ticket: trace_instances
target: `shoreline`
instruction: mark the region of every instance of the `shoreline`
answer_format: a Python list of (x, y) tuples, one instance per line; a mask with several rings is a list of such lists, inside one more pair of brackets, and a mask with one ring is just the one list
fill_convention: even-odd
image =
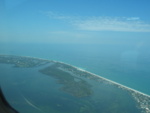
[(133, 91), (142, 95), (146, 96), (150, 98), (150, 95), (146, 94), (135, 89), (129, 87), (116, 82), (101, 76), (94, 73), (88, 71), (80, 68), (73, 65), (68, 64), (63, 62), (58, 61), (54, 61), (56, 62), (65, 64), (73, 67), (76, 68), (76, 69), (90, 74), (102, 79), (108, 82), (118, 86), (122, 86), (120, 87), (128, 90)]
[[(0, 53), (0, 56), (4, 56), (5, 59), (6, 57), (6, 59), (10, 57), (11, 59), (11, 57), (17, 60), (18, 58), (23, 59), (21, 58), (33, 59), (30, 61), (34, 60), (38, 60), (42, 62), (42, 61), (45, 62), (45, 60), (48, 64), (51, 63), (57, 64), (57, 63), (61, 66), (64, 66), (64, 67), (62, 67), (62, 70), (63, 68), (64, 70), (66, 65), (66, 67), (69, 67), (67, 71), (67, 68), (66, 69), (66, 71), (75, 72), (77, 72), (77, 75), (81, 76), (82, 74), (85, 75), (87, 74), (89, 77), (95, 78), (93, 79), (98, 82), (102, 82), (106, 84), (106, 85), (108, 84), (125, 91), (130, 94), (137, 103), (137, 108), (141, 109), (142, 113), (150, 113), (150, 95), (144, 93), (135, 89), (131, 88), (121, 84), (114, 81), (101, 76), (96, 74), (83, 69), (67, 63), (60, 61), (52, 60), (41, 58), (34, 57), (30, 56), (8, 55), (1, 55)], [(86, 79), (92, 79), (90, 78), (86, 77), (88, 78)], [(69, 70), (70, 69), (72, 70)]]
[(72, 65), (62, 62), (54, 61), (56, 62), (71, 66), (71, 67), (75, 68), (80, 71), (84, 72), (99, 78), (106, 82), (107, 82), (111, 85), (115, 85), (118, 89), (119, 88), (123, 90), (126, 90), (135, 100), (136, 101), (138, 106), (137, 106), (140, 110), (141, 108), (142, 113), (150, 113), (150, 105), (149, 107), (150, 103), (150, 95), (144, 93), (132, 88), (126, 86), (116, 82), (108, 79), (99, 75), (92, 73), (83, 69), (77, 67), (73, 65)]
[(88, 71), (75, 66), (61, 61), (52, 60), (41, 58), (39, 58), (31, 56), (27, 56), (15, 55), (1, 54), (0, 55), (3, 56), (10, 56), (23, 57), (32, 58), (36, 59), (49, 61), (52, 62), (65, 64), (77, 69), (77, 70), (88, 73), (89, 74), (93, 75), (110, 83), (116, 85), (121, 87), (119, 88), (123, 88), (127, 90), (132, 91), (136, 93), (138, 93), (142, 95), (146, 96), (150, 98), (150, 95), (147, 94), (137, 90), (129, 87), (121, 84), (114, 81), (101, 76), (94, 73)]

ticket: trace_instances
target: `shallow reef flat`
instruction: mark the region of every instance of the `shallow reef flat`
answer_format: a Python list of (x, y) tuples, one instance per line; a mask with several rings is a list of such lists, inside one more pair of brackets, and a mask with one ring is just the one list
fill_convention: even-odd
[[(38, 72), (49, 77), (54, 79), (56, 83), (50, 84), (54, 86), (57, 84), (61, 85), (58, 89), (54, 89), (55, 93), (53, 95), (49, 93), (49, 96), (45, 96), (45, 100), (52, 100), (44, 103), (37, 106), (41, 109), (46, 112), (66, 113), (121, 113), (150, 113), (150, 96), (131, 88), (125, 86), (95, 74), (89, 72), (74, 66), (61, 62), (51, 60), (47, 60), (38, 58), (30, 57), (19, 56), (5, 55), (0, 55), (0, 63), (3, 64), (11, 64), (14, 66), (11, 68), (25, 68), (23, 69), (29, 68), (38, 67)], [(50, 87), (46, 90), (52, 91), (51, 87)], [(43, 95), (45, 95), (44, 92)]]

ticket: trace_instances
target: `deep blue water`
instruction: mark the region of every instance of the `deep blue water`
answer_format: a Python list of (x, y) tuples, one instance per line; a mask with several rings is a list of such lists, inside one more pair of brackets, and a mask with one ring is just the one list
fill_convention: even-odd
[(71, 64), (104, 77), (112, 80), (127, 86), (145, 93), (150, 95), (150, 50), (149, 52), (150, 47), (149, 45), (139, 46), (138, 47), (133, 45), (113, 45), (83, 44), (12, 44), (8, 43), (6, 44), (0, 44), (0, 54), (19, 55), (26, 56), (30, 56), (60, 61)]

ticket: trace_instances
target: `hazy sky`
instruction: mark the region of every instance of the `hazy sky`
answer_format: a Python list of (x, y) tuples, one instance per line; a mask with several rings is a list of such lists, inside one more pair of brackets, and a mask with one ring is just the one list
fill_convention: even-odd
[(0, 42), (31, 42), (40, 43), (38, 42), (47, 43), (106, 43), (118, 43), (123, 42), (121, 43), (126, 43), (130, 40), (132, 42), (137, 42), (144, 43), (140, 41), (150, 42), (150, 13), (149, 15), (150, 7), (150, 0), (0, 0)]

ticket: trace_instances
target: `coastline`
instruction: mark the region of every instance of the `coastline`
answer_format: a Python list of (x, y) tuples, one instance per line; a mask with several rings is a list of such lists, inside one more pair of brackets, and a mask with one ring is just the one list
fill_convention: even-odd
[(89, 74), (93, 75), (106, 81), (115, 85), (120, 86), (122, 86), (119, 88), (123, 88), (128, 90), (133, 91), (148, 97), (150, 98), (150, 95), (144, 93), (135, 89), (129, 87), (116, 82), (101, 76), (94, 73), (88, 71), (75, 66), (71, 64), (66, 63), (61, 61), (49, 60), (50, 59), (39, 58), (31, 56), (21, 56), (13, 55), (1, 54), (1, 56), (11, 56), (22, 57), (26, 58), (24, 57), (29, 58), (31, 58), (40, 60), (44, 60), (52, 62), (64, 64), (72, 67), (75, 68), (80, 71), (85, 72)]
[[(138, 106), (137, 107), (142, 110), (142, 113), (150, 113), (150, 95), (144, 93), (132, 88), (126, 86), (116, 82), (108, 79), (104, 77), (98, 75), (83, 69), (70, 64), (65, 63), (61, 61), (50, 60), (48, 59), (34, 57), (30, 56), (8, 55), (0, 55), (0, 56), (4, 56), (5, 59), (5, 57), (7, 58), (11, 57), (15, 59), (22, 58), (26, 58), (31, 60), (31, 62), (35, 60), (39, 60), (40, 62), (44, 61), (44, 62), (46, 61), (48, 63), (55, 63), (59, 65), (57, 66), (60, 66), (64, 71), (74, 73), (80, 76), (82, 76), (83, 73), (84, 78), (85, 77), (88, 79), (92, 79), (98, 82), (102, 82), (106, 84), (113, 85), (117, 88), (119, 88), (128, 92), (134, 99), (137, 103)], [(84, 76), (85, 75), (88, 75), (87, 76)], [(89, 76), (90, 77), (87, 77), (88, 76)]]
[[(54, 62), (58, 62), (58, 63), (66, 64), (66, 65), (72, 66), (72, 67), (76, 68), (77, 70), (85, 72), (89, 74), (96, 76), (96, 77), (100, 78), (115, 85), (117, 85), (117, 86), (121, 86), (120, 88), (123, 88), (128, 90), (130, 90), (141, 94), (150, 98), (150, 95), (144, 93), (132, 88), (126, 86), (96, 74), (93, 73), (70, 64), (65, 63), (60, 61), (54, 61)], [(53, 61), (53, 60), (52, 60)]]
[(85, 70), (69, 64), (63, 62), (55, 61), (53, 62), (60, 63), (71, 66), (71, 67), (75, 68), (80, 71), (84, 72), (99, 78), (106, 82), (107, 82), (112, 85), (116, 85), (117, 88), (120, 88), (129, 92), (135, 100), (136, 101), (138, 105), (137, 107), (142, 110), (142, 113), (150, 113), (150, 95), (144, 93), (132, 88), (126, 86), (116, 82), (103, 77), (98, 75)]

